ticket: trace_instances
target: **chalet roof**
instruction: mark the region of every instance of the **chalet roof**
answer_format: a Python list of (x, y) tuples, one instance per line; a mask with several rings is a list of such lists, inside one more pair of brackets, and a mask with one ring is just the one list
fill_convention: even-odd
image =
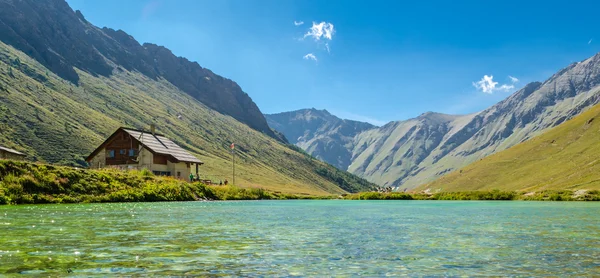
[(194, 156), (169, 139), (162, 135), (149, 133), (149, 132), (142, 131), (125, 128), (121, 128), (147, 148), (154, 153), (173, 156), (176, 159), (181, 162), (186, 162), (203, 164), (203, 162), (198, 159)]
[(12, 149), (1, 146), (0, 147), (0, 151), (3, 151), (17, 155), (24, 156), (26, 155), (22, 153)]
[(121, 127), (116, 131), (104, 142), (95, 150), (89, 155), (86, 161), (89, 161), (117, 134), (121, 131), (128, 133), (131, 137), (153, 153), (170, 156), (179, 162), (184, 162), (202, 164), (204, 163), (184, 149), (163, 135), (157, 134), (153, 134), (150, 132)]

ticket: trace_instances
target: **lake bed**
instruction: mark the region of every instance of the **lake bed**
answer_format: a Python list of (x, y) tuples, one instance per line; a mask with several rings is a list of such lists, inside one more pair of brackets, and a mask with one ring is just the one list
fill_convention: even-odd
[(100, 275), (120, 274), (175, 275), (295, 276), (350, 275), (380, 276), (393, 275), (600, 275), (600, 203), (563, 202), (439, 201), (376, 201), (310, 200), (297, 201), (180, 202), (5, 206), (0, 207), (0, 273)]

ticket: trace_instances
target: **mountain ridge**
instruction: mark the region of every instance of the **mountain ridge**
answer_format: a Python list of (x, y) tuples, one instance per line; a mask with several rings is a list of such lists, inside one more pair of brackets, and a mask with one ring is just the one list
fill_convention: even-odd
[(357, 133), (376, 127), (368, 123), (338, 118), (325, 110), (312, 109), (302, 109), (294, 111), (265, 115), (267, 121), (272, 128), (283, 133), (290, 143), (297, 145), (314, 156), (335, 166), (341, 169), (347, 168), (350, 162), (351, 155), (348, 145), (351, 144), (352, 139)]
[(167, 48), (149, 43), (140, 44), (130, 35), (121, 30), (115, 30), (106, 27), (99, 28), (88, 22), (81, 12), (74, 12), (64, 0), (35, 1), (31, 0), (0, 0), (0, 40), (24, 52), (61, 77), (77, 85), (80, 78), (74, 67), (96, 76), (110, 77), (119, 68), (139, 72), (153, 79), (164, 78), (182, 90), (216, 111), (229, 115), (253, 128), (274, 138), (278, 138), (269, 127), (259, 108), (245, 92), (233, 81), (215, 74), (211, 71), (202, 67), (196, 62), (192, 62), (182, 57), (177, 57)]
[(359, 132), (347, 147), (352, 154), (347, 170), (380, 185), (410, 189), (433, 180), (477, 160), (530, 139), (572, 118), (600, 102), (600, 53), (579, 62), (573, 63), (562, 69), (543, 82), (531, 82), (496, 104), (479, 112), (466, 115), (449, 115), (432, 112), (426, 112), (414, 118), (402, 121), (393, 121), (379, 127)]

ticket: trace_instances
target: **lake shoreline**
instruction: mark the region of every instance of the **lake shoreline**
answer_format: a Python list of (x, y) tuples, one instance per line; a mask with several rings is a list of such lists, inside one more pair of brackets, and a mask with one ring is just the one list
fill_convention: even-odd
[(204, 202), (282, 200), (329, 200), (352, 201), (516, 201), (534, 201), (589, 202), (600, 201), (600, 192), (592, 191), (585, 195), (573, 197), (575, 192), (566, 190), (560, 191), (544, 191), (533, 194), (521, 192), (483, 191), (447, 192), (432, 194), (390, 193), (368, 192), (349, 194), (338, 196), (311, 196), (284, 194), (258, 189), (250, 189), (231, 186), (216, 187), (199, 184), (189, 184), (193, 186), (198, 186), (213, 192), (213, 198), (201, 197), (196, 197), (189, 199), (150, 198), (142, 192), (131, 192), (129, 197), (122, 196), (116, 200), (113, 196), (98, 196), (82, 195), (78, 196), (42, 194), (25, 194), (17, 198), (13, 197), (16, 202), (0, 202), (0, 205), (54, 204), (114, 203), (140, 203), (163, 202)]
[(206, 185), (199, 182), (190, 182), (170, 177), (155, 176), (150, 171), (123, 171), (112, 169), (92, 170), (14, 161), (0, 161), (0, 205), (15, 204), (50, 204), (73, 203), (107, 203), (140, 202), (197, 201), (254, 200), (287, 200), (310, 199), (316, 200), (331, 199), (354, 200), (512, 200), (535, 201), (600, 201), (600, 190), (546, 190), (535, 192), (502, 191), (498, 190), (484, 191), (442, 192), (431, 193), (419, 192), (364, 192), (339, 195), (304, 195), (270, 191), (259, 188), (244, 188), (230, 185), (226, 186)]

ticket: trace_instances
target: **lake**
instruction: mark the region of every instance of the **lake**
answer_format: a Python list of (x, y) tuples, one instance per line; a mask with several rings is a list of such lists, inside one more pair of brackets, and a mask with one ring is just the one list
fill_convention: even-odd
[(564, 202), (396, 201), (314, 201), (264, 201), (90, 204), (56, 205), (0, 206), (0, 273), (48, 274), (103, 275), (117, 274), (128, 275), (301, 276), (472, 275), (600, 275), (600, 203)]

